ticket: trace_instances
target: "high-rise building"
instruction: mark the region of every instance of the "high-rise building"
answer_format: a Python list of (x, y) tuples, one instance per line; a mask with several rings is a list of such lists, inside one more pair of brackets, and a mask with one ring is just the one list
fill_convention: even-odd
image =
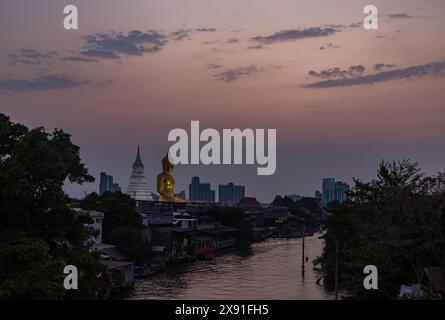
[(181, 199), (186, 200), (186, 192), (184, 191), (180, 191), (182, 192), (177, 193), (177, 197)]
[(101, 172), (100, 175), (99, 191), (99, 195), (101, 195), (105, 192), (107, 191), (107, 187), (108, 183), (107, 180), (107, 176), (105, 172)]
[(113, 176), (109, 175), (108, 176), (105, 172), (101, 172), (100, 174), (99, 193), (101, 195), (106, 192), (121, 192), (121, 189), (119, 185), (119, 184), (113, 182)]
[(121, 192), (121, 188), (119, 184), (115, 183), (113, 183), (112, 192)]
[(136, 200), (152, 200), (152, 198), (147, 181), (145, 177), (144, 166), (141, 159), (139, 146), (138, 145), (136, 159), (132, 166), (132, 173), (130, 178), (129, 185), (127, 192), (129, 196)]
[(215, 200), (215, 191), (211, 189), (210, 183), (200, 183), (200, 181), (199, 177), (193, 177), (191, 183), (190, 185), (189, 183), (189, 200), (192, 201), (199, 201), (214, 202)]
[(220, 184), (218, 189), (219, 193), (219, 202), (223, 203), (234, 204), (238, 204), (241, 199), (245, 196), (245, 186), (243, 185), (235, 185), (232, 183), (228, 183), (230, 184), (224, 185)]
[(323, 204), (326, 205), (335, 200), (341, 203), (347, 200), (347, 193), (350, 189), (349, 185), (341, 181), (337, 181), (333, 178), (324, 178), (322, 184), (322, 194)]

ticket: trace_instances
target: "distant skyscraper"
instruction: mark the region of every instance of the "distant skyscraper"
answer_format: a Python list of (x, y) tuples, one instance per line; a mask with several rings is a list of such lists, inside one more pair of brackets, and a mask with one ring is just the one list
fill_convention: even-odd
[(149, 188), (148, 184), (145, 177), (144, 166), (141, 159), (140, 154), (139, 146), (138, 145), (136, 159), (132, 167), (132, 172), (129, 183), (127, 194), (136, 200), (152, 200), (152, 197)]
[(209, 183), (200, 183), (200, 181), (199, 177), (193, 177), (191, 183), (190, 185), (189, 183), (189, 200), (192, 201), (201, 201), (214, 202), (215, 200), (215, 191), (210, 189), (212, 188), (211, 187)]
[(119, 184), (115, 183), (113, 183), (112, 192), (121, 192), (121, 186), (120, 188)]
[(105, 172), (101, 172), (100, 175), (99, 194), (101, 195), (106, 192), (121, 192), (121, 188), (120, 188), (119, 184), (113, 182), (113, 176), (109, 175), (108, 176)]
[(186, 192), (184, 191), (182, 191), (177, 194), (178, 198), (185, 200), (186, 200)]
[(101, 172), (100, 175), (99, 193), (99, 195), (101, 195), (107, 191), (107, 184), (108, 184), (107, 180), (107, 176), (105, 172)]
[(346, 192), (348, 192), (350, 189), (349, 185), (340, 181), (335, 181), (335, 179), (333, 178), (326, 178), (324, 179), (323, 180), (323, 186), (322, 194), (323, 204), (326, 205), (335, 200), (339, 201), (340, 203), (346, 201), (347, 197)]
[(112, 192), (114, 181), (113, 176), (109, 175), (107, 175), (107, 191)]
[(243, 185), (235, 185), (232, 183), (230, 183), (226, 185), (219, 185), (219, 202), (224, 203), (238, 204), (241, 199), (245, 196), (245, 186)]

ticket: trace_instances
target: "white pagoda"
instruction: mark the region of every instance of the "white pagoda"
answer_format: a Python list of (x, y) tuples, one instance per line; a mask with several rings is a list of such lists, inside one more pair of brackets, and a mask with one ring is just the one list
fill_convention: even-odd
[(139, 145), (137, 151), (137, 156), (135, 161), (132, 166), (132, 173), (131, 175), (128, 189), (127, 194), (137, 201), (142, 200), (153, 200), (151, 195), (144, 171), (144, 166), (141, 159), (140, 154)]

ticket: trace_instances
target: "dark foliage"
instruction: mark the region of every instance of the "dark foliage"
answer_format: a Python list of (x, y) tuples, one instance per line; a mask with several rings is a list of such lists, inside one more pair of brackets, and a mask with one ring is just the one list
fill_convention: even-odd
[(80, 203), (81, 208), (87, 210), (96, 210), (104, 213), (103, 228), (103, 233), (102, 237), (104, 242), (116, 245), (119, 250), (125, 255), (134, 260), (139, 261), (143, 260), (149, 257), (151, 250), (150, 245), (144, 239), (142, 233), (143, 226), (141, 216), (136, 210), (136, 205), (134, 200), (130, 197), (120, 192), (107, 192), (100, 196), (96, 193), (92, 193), (86, 196)]
[[(66, 292), (63, 288), (63, 269), (65, 265), (77, 263), (80, 276), (79, 285), (90, 283), (69, 295), (73, 298), (91, 298), (106, 290), (108, 283), (106, 268), (100, 264), (99, 257), (89, 252), (85, 244), (92, 231), (84, 225), (91, 220), (86, 216), (73, 211), (68, 207), (69, 199), (62, 189), (65, 182), (80, 183), (93, 181), (79, 156), (79, 147), (71, 142), (70, 135), (60, 129), (48, 134), (43, 128), (29, 129), (22, 125), (11, 122), (7, 116), (0, 114), (0, 236), (1, 240), (0, 253), (0, 299), (56, 299), (66, 298)], [(93, 282), (85, 281), (98, 275), (103, 274), (99, 281)]]
[[(419, 283), (424, 268), (428, 266), (445, 266), (445, 214), (445, 174), (427, 177), (421, 173), (417, 163), (406, 160), (398, 162), (381, 162), (376, 178), (367, 184), (355, 179), (355, 187), (350, 196), (350, 200), (342, 204), (333, 203), (329, 209), (334, 214), (326, 220), (327, 233), (323, 236), (324, 242), (323, 254), (316, 262), (321, 265), (327, 285), (332, 288), (334, 279), (335, 251), (335, 242), (339, 241), (340, 250), (339, 263), (340, 286), (348, 291), (351, 298), (373, 298), (392, 299), (397, 297), (401, 284)], [(363, 286), (363, 268), (367, 265), (375, 265), (379, 271), (379, 290), (365, 290)]]

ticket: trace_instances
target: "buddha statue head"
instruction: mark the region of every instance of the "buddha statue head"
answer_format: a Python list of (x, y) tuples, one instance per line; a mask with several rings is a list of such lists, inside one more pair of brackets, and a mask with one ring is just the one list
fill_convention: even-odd
[(174, 166), (170, 160), (170, 156), (168, 152), (165, 157), (162, 160), (162, 165), (164, 174), (165, 173), (171, 173), (173, 171), (174, 167)]

